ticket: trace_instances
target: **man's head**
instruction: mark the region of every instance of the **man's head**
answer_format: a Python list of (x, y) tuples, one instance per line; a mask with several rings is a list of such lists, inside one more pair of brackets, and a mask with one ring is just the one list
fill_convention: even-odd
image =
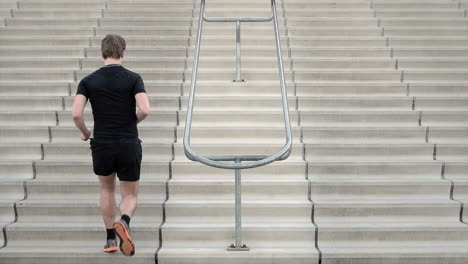
[(113, 34), (109, 34), (104, 37), (104, 38), (101, 43), (101, 47), (102, 57), (105, 60), (110, 59), (119, 60), (123, 58), (124, 56), (124, 52), (126, 47), (126, 43), (124, 39), (119, 35)]

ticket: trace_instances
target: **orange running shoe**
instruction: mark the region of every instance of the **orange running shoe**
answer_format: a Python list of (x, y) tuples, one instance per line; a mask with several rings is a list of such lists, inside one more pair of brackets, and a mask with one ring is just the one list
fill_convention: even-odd
[(117, 241), (114, 237), (114, 239), (108, 239), (105, 246), (104, 247), (104, 252), (111, 253), (112, 253), (119, 250), (119, 247), (117, 245)]
[(131, 237), (129, 228), (128, 226), (124, 220), (120, 220), (116, 222), (115, 222), (113, 226), (116, 233), (120, 239), (120, 249), (123, 254), (127, 256), (133, 256), (135, 252), (135, 247)]

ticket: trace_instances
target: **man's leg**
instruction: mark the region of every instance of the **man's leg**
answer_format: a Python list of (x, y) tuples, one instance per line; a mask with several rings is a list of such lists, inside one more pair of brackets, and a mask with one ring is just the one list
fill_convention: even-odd
[(139, 185), (139, 181), (130, 182), (128, 181), (121, 181), (120, 184), (120, 189), (122, 198), (119, 208), (120, 206), (120, 211), (122, 215), (126, 215), (130, 217), (132, 217), (134, 213), (137, 206), (137, 200)]
[(98, 176), (100, 183), (101, 188), (100, 189), (100, 208), (106, 229), (113, 229), (113, 224), (115, 221), (116, 212), (115, 189), (115, 178), (116, 174), (115, 172), (107, 176)]
[(132, 256), (135, 252), (135, 248), (130, 232), (129, 226), (130, 222), (130, 218), (133, 214), (136, 208), (137, 204), (138, 185), (139, 181), (120, 181), (120, 187), (122, 199), (120, 205), (120, 210), (122, 215), (121, 219), (113, 224), (114, 228), (116, 232), (120, 239), (120, 248), (123, 254), (128, 256)]

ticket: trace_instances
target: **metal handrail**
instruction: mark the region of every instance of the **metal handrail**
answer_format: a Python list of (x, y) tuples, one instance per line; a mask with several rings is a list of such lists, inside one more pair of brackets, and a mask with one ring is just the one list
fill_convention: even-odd
[[(226, 169), (235, 169), (235, 234), (236, 242), (227, 248), (227, 250), (242, 251), (250, 250), (245, 244), (242, 244), (241, 197), (241, 169), (253, 168), (268, 164), (275, 161), (287, 159), (291, 155), (292, 139), (289, 112), (283, 65), (279, 32), (275, 0), (271, 0), (272, 16), (267, 18), (207, 18), (205, 12), (205, 0), (201, 0), (199, 21), (198, 22), (198, 29), (194, 59), (191, 80), (191, 85), (190, 89), (183, 143), (185, 155), (191, 160), (200, 162), (209, 166)], [(212, 22), (236, 22), (236, 81), (243, 81), (240, 77), (240, 22), (264, 22), (273, 20), (279, 71), (283, 111), (285, 131), (286, 131), (286, 142), (280, 151), (270, 156), (264, 155), (241, 155), (209, 156), (203, 156), (195, 152), (190, 145), (190, 139), (195, 92), (198, 71), (198, 67), (203, 21)], [(220, 162), (222, 161), (230, 161), (235, 163)]]
[[(198, 28), (193, 66), (191, 80), (191, 85), (190, 89), (183, 143), (185, 155), (191, 160), (200, 162), (209, 166), (226, 169), (243, 169), (259, 167), (279, 160), (284, 160), (288, 158), (291, 152), (292, 144), (292, 140), (289, 110), (282, 57), (278, 23), (275, 0), (271, 0), (271, 5), (272, 13), (271, 17), (263, 18), (207, 18), (205, 12), (205, 0), (201, 0), (199, 21), (198, 22)], [(236, 22), (237, 38), (239, 40), (240, 22), (265, 22), (273, 20), (280, 80), (282, 100), (284, 122), (286, 134), (286, 142), (279, 152), (270, 156), (264, 155), (248, 155), (226, 156), (203, 156), (197, 153), (191, 148), (190, 141), (192, 118), (196, 85), (198, 71), (198, 67), (203, 21), (212, 22)], [(238, 46), (237, 58), (240, 62), (239, 44)], [(236, 163), (228, 163), (219, 161), (236, 161)], [(248, 162), (240, 163), (247, 160)]]

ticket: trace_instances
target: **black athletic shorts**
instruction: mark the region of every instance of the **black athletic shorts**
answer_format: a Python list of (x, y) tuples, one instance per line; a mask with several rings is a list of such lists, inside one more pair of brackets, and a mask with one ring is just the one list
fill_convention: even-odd
[(138, 181), (140, 178), (140, 174), (142, 155), (141, 141), (138, 139), (130, 141), (111, 143), (94, 139), (90, 139), (90, 143), (92, 154), (94, 174), (102, 176), (106, 176), (116, 172), (120, 181)]

